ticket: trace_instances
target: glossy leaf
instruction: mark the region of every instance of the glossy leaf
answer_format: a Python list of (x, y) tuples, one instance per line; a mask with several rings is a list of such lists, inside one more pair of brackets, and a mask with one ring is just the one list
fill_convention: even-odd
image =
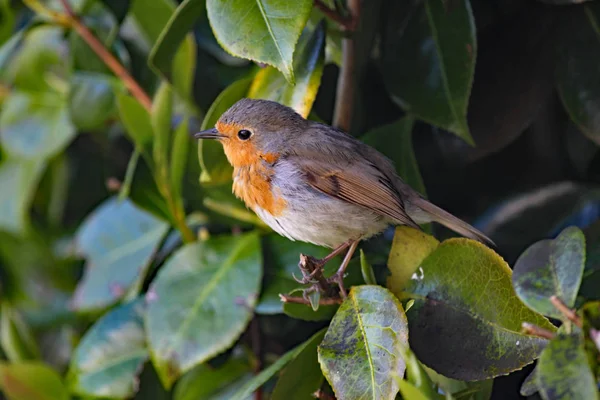
[(29, 327), (18, 312), (7, 303), (3, 303), (0, 312), (0, 345), (8, 360), (14, 363), (33, 359), (40, 358), (40, 352), (32, 332)]
[(597, 117), (600, 107), (600, 79), (594, 66), (595, 63), (591, 61), (590, 54), (596, 54), (600, 49), (600, 8), (597, 4), (592, 3), (581, 6), (577, 9), (567, 28), (568, 34), (560, 35), (556, 68), (556, 84), (561, 99), (571, 118), (585, 135), (600, 145), (600, 122)]
[[(200, 164), (202, 171), (200, 178), (201, 182), (208, 183), (217, 184), (231, 181), (233, 169), (227, 160), (221, 144), (213, 140), (198, 140), (198, 153)], [(233, 83), (221, 92), (215, 100), (207, 112), (202, 124), (201, 130), (213, 128), (221, 115), (238, 101), (246, 96), (252, 80), (247, 78), (239, 80)]]
[[(113, 87), (115, 84), (105, 76), (100, 74), (84, 73), (74, 73), (69, 99), (69, 108), (72, 121), (75, 126), (81, 130), (95, 130), (103, 127), (109, 118), (113, 117), (116, 111), (115, 103), (115, 99)], [(85, 110), (85, 113), (78, 111)]]
[(150, 122), (150, 114), (134, 97), (127, 95), (118, 93), (116, 97), (119, 114), (122, 122), (130, 138), (139, 149), (144, 149), (151, 142), (154, 135), (153, 128)]
[(40, 179), (45, 167), (45, 163), (40, 161), (33, 160), (15, 159), (4, 159), (0, 163), (0, 182), (2, 182), (2, 190), (0, 190), (0, 231), (5, 231), (17, 234), (24, 234), (28, 223), (28, 211), (32, 201)]
[(455, 133), (469, 143), (473, 144), (467, 123), (466, 116), (473, 78), (477, 48), (474, 20), (469, 0), (459, 0), (447, 5), (443, 0), (427, 0), (419, 3), (403, 2), (395, 3), (388, 13), (386, 35), (383, 47), (383, 72), (386, 83), (394, 101), (410, 113), (427, 122)]
[(350, 400), (355, 399), (394, 399), (398, 391), (398, 383), (392, 376), (403, 377), (405, 369), (405, 364), (401, 357), (401, 346), (408, 346), (408, 326), (402, 306), (393, 294), (380, 286), (366, 285), (352, 288), (347, 298), (340, 307), (329, 327), (323, 341), (318, 349), (319, 359), (322, 371), (334, 390), (337, 398)]
[[(208, 16), (215, 36), (224, 49), (233, 55), (272, 65), (281, 71), (290, 83), (294, 84), (293, 55), (296, 44), (308, 19), (312, 6), (312, 0), (299, 0), (292, 2), (277, 0), (266, 1), (254, 0), (232, 0), (225, 2), (218, 0), (207, 0), (207, 7)], [(239, 37), (244, 37), (243, 42)]]
[(128, 200), (119, 201), (113, 197), (102, 204), (81, 224), (76, 236), (77, 250), (87, 258), (84, 274), (76, 289), (73, 300), (73, 305), (77, 310), (86, 311), (102, 309), (121, 299), (136, 282), (143, 280), (152, 258), (168, 228), (168, 224), (137, 208)]
[(114, 309), (97, 321), (85, 334), (79, 343), (72, 358), (69, 373), (69, 385), (73, 393), (83, 396), (122, 398), (130, 398), (137, 390), (136, 380), (145, 361), (148, 357), (143, 326), (144, 300), (138, 299)]
[[(279, 298), (279, 294), (285, 294), (302, 285), (294, 279), (294, 275), (300, 276), (300, 271), (298, 267), (300, 253), (319, 258), (326, 256), (328, 252), (325, 248), (301, 242), (294, 242), (278, 235), (273, 234), (265, 238), (264, 252), (265, 262), (265, 281), (259, 302), (256, 308), (256, 312), (260, 314), (276, 314), (284, 312), (284, 305)], [(335, 309), (329, 314), (329, 318), (334, 315)], [(333, 263), (337, 262), (337, 259), (331, 262)]]
[(305, 30), (298, 43), (294, 56), (293, 65), (295, 76), (295, 84), (288, 83), (285, 78), (275, 67), (269, 67), (262, 69), (256, 74), (248, 93), (248, 97), (252, 98), (272, 100), (288, 106), (294, 109), (306, 119), (309, 115), (320, 85), (323, 71), (325, 52), (325, 23), (320, 23), (313, 32)]
[(48, 366), (41, 363), (27, 362), (29, 363), (6, 364), (0, 363), (0, 389), (8, 400), (69, 400), (69, 395), (57, 372), (56, 372)]
[(272, 400), (309, 400), (314, 399), (314, 394), (322, 385), (324, 378), (319, 367), (317, 351), (317, 347), (323, 340), (326, 330), (322, 330), (311, 337), (302, 350), (285, 368), (282, 372), (273, 391)]
[(405, 226), (397, 226), (395, 232), (387, 264), (390, 271), (390, 275), (387, 280), (387, 287), (395, 294), (400, 295), (415, 274), (419, 275), (421, 271), (417, 272), (417, 270), (425, 259), (438, 247), (439, 241), (432, 236), (413, 228)]
[(542, 314), (558, 319), (564, 318), (560, 312), (556, 309), (550, 301), (551, 296), (558, 296), (568, 307), (574, 307), (577, 294), (580, 286), (585, 263), (585, 238), (582, 231), (575, 227), (568, 227), (555, 240), (542, 240), (529, 247), (518, 259), (513, 270), (512, 282), (517, 295), (530, 308)]
[(17, 157), (35, 159), (44, 159), (52, 157), (61, 151), (69, 144), (76, 134), (76, 130), (71, 122), (67, 98), (60, 94), (48, 91), (37, 93), (13, 92), (4, 102), (0, 119), (0, 142), (7, 153)]
[(565, 334), (560, 332), (548, 345), (541, 355), (537, 366), (536, 379), (540, 394), (544, 400), (570, 399), (575, 400), (593, 400), (599, 398), (596, 380), (589, 366), (583, 345), (583, 339), (580, 333)]
[[(413, 274), (407, 285), (399, 295), (401, 299), (414, 299), (415, 303), (407, 313), (410, 334), (410, 346), (421, 362), (447, 377), (468, 381), (481, 380), (506, 374), (533, 362), (539, 355), (546, 343), (544, 339), (523, 334), (520, 329), (523, 322), (529, 322), (550, 330), (556, 329), (544, 317), (528, 309), (515, 294), (511, 284), (511, 270), (501, 257), (481, 243), (469, 239), (459, 238), (444, 241), (424, 259), (412, 261), (418, 265), (418, 271)], [(427, 238), (415, 236), (407, 244), (407, 248), (427, 246), (423, 243)]]
[(246, 382), (250, 380), (253, 376), (251, 367), (248, 360), (236, 352), (225, 364), (214, 368), (206, 364), (199, 365), (184, 375), (177, 383), (174, 390), (173, 395), (173, 400), (227, 400)]
[(163, 29), (167, 26), (169, 19), (175, 10), (175, 2), (171, 0), (133, 0), (130, 10), (130, 14), (134, 19), (147, 41), (152, 45), (158, 41)]
[(250, 319), (257, 300), (262, 273), (262, 264), (259, 239), (255, 233), (233, 237), (224, 236), (185, 246), (169, 259), (160, 271), (147, 296), (149, 305), (146, 321), (146, 328), (153, 362), (165, 386), (169, 388), (180, 375), (228, 348), (242, 332)]
[[(414, 124), (414, 120), (409, 117), (403, 117), (397, 121), (372, 130), (367, 133), (360, 139), (365, 143), (375, 148), (386, 156), (395, 164), (398, 175), (410, 186), (424, 196), (426, 195), (425, 187), (422, 179), (413, 149), (412, 138), (412, 131)], [(394, 143), (393, 147), (389, 143)]]

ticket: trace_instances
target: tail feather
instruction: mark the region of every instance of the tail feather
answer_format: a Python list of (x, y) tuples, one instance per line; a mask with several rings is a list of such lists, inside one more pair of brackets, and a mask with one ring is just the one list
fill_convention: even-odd
[(422, 198), (419, 198), (411, 203), (427, 213), (433, 221), (437, 222), (458, 233), (466, 237), (486, 243), (495, 246), (495, 243), (489, 238), (481, 232), (469, 224), (456, 217), (428, 201)]

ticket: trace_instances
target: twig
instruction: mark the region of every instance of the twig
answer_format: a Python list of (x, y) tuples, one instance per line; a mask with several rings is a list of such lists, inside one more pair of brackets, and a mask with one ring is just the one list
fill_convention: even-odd
[[(289, 303), (311, 305), (310, 301), (302, 297), (296, 297), (282, 294), (278, 294), (282, 302)], [(344, 301), (340, 298), (322, 298), (318, 301), (320, 305), (331, 305), (340, 304)]]
[(354, 24), (353, 19), (347, 17), (340, 14), (335, 10), (333, 10), (324, 4), (322, 0), (314, 0), (314, 4), (321, 12), (334, 21), (343, 26), (345, 30), (353, 30)]
[[(349, 133), (351, 127), (352, 115), (354, 103), (355, 83), (355, 46), (354, 39), (355, 35), (352, 37), (344, 38), (342, 42), (342, 63), (339, 74), (336, 95), (336, 100), (334, 112), (333, 125)], [(348, 0), (348, 8), (351, 14), (351, 30), (355, 31), (358, 25), (360, 16), (360, 6), (361, 0)]]
[(72, 26), (82, 38), (90, 47), (125, 85), (134, 97), (149, 111), (152, 109), (152, 102), (150, 98), (129, 73), (121, 64), (106, 48), (82, 22), (71, 7), (67, 0), (60, 0), (71, 22)]
[(583, 325), (582, 320), (576, 313), (576, 312), (569, 308), (561, 299), (554, 295), (550, 297), (550, 301), (559, 312), (567, 319), (576, 325), (577, 327), (582, 328)]
[(550, 331), (532, 324), (523, 321), (522, 326), (522, 331), (526, 334), (532, 335), (544, 338), (551, 340), (555, 337), (554, 333)]

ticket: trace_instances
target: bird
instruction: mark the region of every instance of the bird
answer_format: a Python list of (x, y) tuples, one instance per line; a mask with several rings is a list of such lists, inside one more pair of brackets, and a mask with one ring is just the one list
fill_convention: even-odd
[[(420, 230), (419, 224), (437, 222), (465, 237), (493, 245), (492, 241), (480, 231), (425, 199), (422, 195), (403, 181), (392, 162), (377, 150), (345, 132), (326, 124), (306, 119), (290, 107), (271, 100), (242, 98), (221, 115), (214, 127), (194, 134), (195, 139), (212, 139), (222, 143), (226, 158), (233, 168), (233, 193), (265, 223), (277, 233), (292, 240), (310, 243), (332, 249), (331, 253), (320, 260), (312, 259), (316, 272), (330, 260), (346, 251), (345, 257), (337, 271), (330, 279), (338, 284), (340, 296), (346, 297), (343, 279), (346, 268), (359, 243), (382, 232), (391, 225), (406, 225)], [(304, 276), (303, 284), (311, 278)]]

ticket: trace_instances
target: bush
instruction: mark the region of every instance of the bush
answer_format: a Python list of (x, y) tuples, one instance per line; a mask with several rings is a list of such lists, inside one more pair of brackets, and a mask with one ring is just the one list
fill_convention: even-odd
[[(596, 144), (600, 142), (599, 3), (563, 0), (534, 1), (430, 0), (397, 1), (323, 0), (186, 0), (177, 4), (171, 0), (0, 0), (0, 389), (8, 400), (88, 398), (183, 399), (475, 399), (537, 397), (545, 399), (598, 399), (600, 366), (599, 155)], [(231, 193), (232, 170), (218, 142), (195, 142), (192, 133), (213, 127), (221, 114), (242, 97), (270, 99), (292, 107), (305, 117), (340, 127), (389, 156), (406, 182), (436, 204), (469, 221), (496, 241), (492, 248), (470, 239), (456, 238), (437, 225), (392, 228), (360, 245), (360, 254), (351, 261), (344, 284), (350, 288), (347, 298), (317, 290), (342, 262), (339, 256), (305, 286), (296, 281), (300, 253), (323, 258), (328, 250), (277, 236)]]

